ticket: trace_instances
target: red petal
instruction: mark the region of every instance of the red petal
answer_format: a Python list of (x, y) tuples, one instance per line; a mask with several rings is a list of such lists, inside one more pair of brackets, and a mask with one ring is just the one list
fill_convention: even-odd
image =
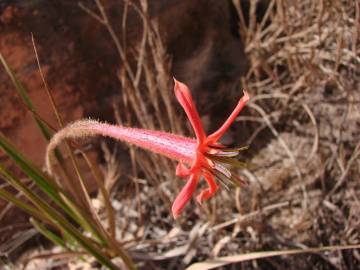
[(214, 143), (221, 137), (222, 137), (227, 130), (230, 126), (235, 120), (237, 116), (243, 108), (248, 101), (249, 100), (249, 96), (247, 92), (245, 91), (244, 90), (244, 95), (239, 101), (233, 112), (231, 114), (221, 127), (216, 131), (210, 135), (209, 135), (207, 139), (207, 143)]
[(191, 198), (196, 188), (198, 182), (198, 178), (199, 178), (198, 174), (192, 174), (187, 182), (181, 191), (176, 198), (173, 204), (172, 209), (172, 213), (175, 219), (180, 215), (183, 209), (189, 201)]
[(206, 137), (201, 121), (193, 100), (189, 89), (185, 84), (178, 81), (174, 78), (175, 84), (174, 88), (175, 94), (179, 103), (180, 103), (186, 113), (189, 120), (190, 121), (196, 135), (198, 142), (198, 144), (202, 144)]
[(186, 177), (190, 175), (190, 169), (186, 167), (184, 163), (180, 161), (177, 166), (176, 169), (176, 176), (182, 177)]
[(215, 194), (218, 188), (218, 186), (215, 181), (213, 176), (212, 175), (208, 173), (204, 173), (204, 177), (207, 182), (209, 186), (209, 188), (203, 189), (197, 197), (197, 201), (200, 205), (203, 201), (207, 200)]

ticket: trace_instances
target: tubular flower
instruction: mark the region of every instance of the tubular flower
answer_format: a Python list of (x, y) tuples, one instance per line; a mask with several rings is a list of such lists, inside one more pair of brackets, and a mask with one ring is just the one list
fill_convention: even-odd
[(207, 137), (206, 135), (189, 89), (185, 84), (175, 80), (175, 94), (177, 99), (183, 108), (195, 132), (196, 139), (181, 136), (165, 132), (133, 128), (103, 123), (93, 120), (79, 120), (70, 124), (55, 134), (47, 147), (46, 156), (46, 166), (49, 173), (52, 174), (53, 153), (55, 149), (63, 140), (80, 138), (99, 135), (110, 137), (151, 151), (179, 161), (176, 170), (176, 176), (189, 178), (174, 202), (172, 208), (172, 213), (175, 219), (179, 216), (187, 203), (188, 203), (196, 189), (200, 177), (203, 176), (209, 187), (202, 190), (197, 197), (197, 201), (200, 203), (212, 197), (218, 188), (215, 178), (226, 185), (228, 181), (236, 185), (246, 184), (239, 178), (231, 173), (224, 165), (229, 164), (234, 167), (243, 167), (244, 164), (235, 159), (239, 152), (242, 148), (237, 148), (229, 149), (222, 145), (218, 141), (227, 130), (250, 98), (244, 90), (244, 95), (240, 100), (234, 110), (229, 117), (219, 129)]

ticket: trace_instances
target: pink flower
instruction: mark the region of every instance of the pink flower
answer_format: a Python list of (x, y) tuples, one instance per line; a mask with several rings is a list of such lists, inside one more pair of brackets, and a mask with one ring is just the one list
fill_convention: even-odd
[(243, 181), (229, 171), (223, 164), (229, 164), (236, 167), (241, 167), (244, 165), (234, 158), (242, 148), (227, 149), (217, 141), (225, 133), (249, 99), (248, 93), (244, 91), (244, 95), (240, 100), (234, 110), (229, 117), (219, 129), (210, 135), (206, 137), (202, 124), (191, 95), (190, 91), (186, 85), (175, 80), (175, 94), (179, 102), (185, 111), (196, 135), (196, 139), (181, 136), (159, 131), (155, 131), (107, 124), (92, 120), (80, 120), (70, 124), (55, 134), (52, 138), (47, 148), (46, 161), (46, 165), (50, 175), (52, 172), (52, 154), (55, 148), (65, 139), (71, 139), (99, 135), (111, 137), (166, 156), (179, 161), (176, 171), (176, 175), (183, 177), (188, 177), (186, 184), (176, 198), (172, 207), (173, 218), (177, 218), (191, 198), (195, 190), (200, 177), (203, 176), (209, 187), (202, 190), (197, 197), (197, 201), (201, 203), (214, 195), (218, 187), (214, 179), (216, 178), (225, 184), (229, 181), (234, 184), (239, 185), (244, 185)]

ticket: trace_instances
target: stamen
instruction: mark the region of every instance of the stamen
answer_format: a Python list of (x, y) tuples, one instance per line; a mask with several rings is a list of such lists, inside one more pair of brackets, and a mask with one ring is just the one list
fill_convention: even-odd
[(246, 150), (250, 147), (248, 146), (242, 146), (244, 147), (230, 148), (221, 149), (222, 152), (239, 152), (245, 150)]
[(245, 187), (249, 185), (249, 183), (238, 176), (234, 174), (232, 174), (232, 176), (230, 180), (232, 181), (232, 183), (240, 187)]
[(219, 171), (215, 171), (215, 170), (212, 172), (218, 181), (224, 185), (228, 187), (227, 183), (229, 183), (229, 179), (230, 181), (233, 185), (237, 186), (237, 185), (223, 174)]
[(217, 179), (220, 183), (221, 184), (229, 191), (230, 191), (230, 187), (228, 185), (225, 180), (225, 175), (223, 175), (216, 171), (205, 168), (206, 171), (212, 174), (216, 177), (216, 181)]
[(224, 164), (228, 164), (232, 166), (233, 167), (237, 168), (242, 169), (247, 167), (247, 164), (238, 160), (234, 158), (223, 156), (212, 155), (205, 153), (204, 155), (208, 158), (212, 160), (213, 161), (218, 162)]
[(217, 156), (234, 157), (238, 155), (238, 152), (236, 151), (226, 151), (228, 150), (223, 151), (222, 149), (217, 149), (209, 148), (211, 149), (207, 151), (208, 154)]
[(224, 151), (220, 151), (214, 154), (215, 155), (221, 157), (234, 157), (238, 156), (239, 153), (237, 152)]
[(221, 165), (217, 163), (215, 163), (214, 169), (220, 172), (225, 176), (230, 179), (232, 175), (230, 171), (228, 169)]
[(223, 181), (224, 180), (218, 177), (216, 177), (216, 178), (224, 188), (228, 191), (230, 191), (230, 187)]

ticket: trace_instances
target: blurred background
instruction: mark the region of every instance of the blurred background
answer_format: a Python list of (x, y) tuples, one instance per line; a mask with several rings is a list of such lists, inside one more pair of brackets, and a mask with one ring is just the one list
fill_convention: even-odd
[[(186, 1), (172, 0), (144, 1), (111, 0), (91, 1), (0, 0), (0, 52), (26, 87), (39, 115), (55, 129), (59, 129), (39, 72), (31, 38), (33, 33), (44, 75), (65, 123), (88, 117), (113, 123), (166, 131), (193, 136), (191, 129), (173, 94), (173, 76), (190, 87), (207, 133), (215, 130), (233, 109), (245, 89), (250, 92), (251, 101), (221, 142), (230, 146), (249, 146), (240, 158), (248, 163), (248, 168), (237, 173), (249, 182), (247, 189), (223, 188), (206, 205), (200, 206), (193, 202), (178, 221), (174, 221), (170, 213), (171, 203), (184, 182), (174, 176), (175, 164), (171, 161), (107, 139), (96, 139), (80, 143), (82, 148), (100, 168), (117, 214), (118, 228), (122, 238), (129, 241), (127, 248), (135, 254), (146, 253), (148, 257), (137, 257), (141, 269), (183, 269), (189, 264), (219, 256), (238, 254), (254, 251), (288, 249), (330, 245), (359, 243), (360, 221), (360, 139), (360, 3), (356, 0), (339, 1), (283, 0), (210, 0)], [(0, 130), (36, 164), (43, 166), (46, 143), (32, 119), (32, 115), (21, 100), (5, 70), (0, 67)], [(27, 216), (4, 201), (0, 201), (0, 260), (15, 268), (22, 259), (53, 248), (33, 230)], [(357, 250), (262, 259), (235, 264), (222, 269), (358, 269), (360, 255)], [(70, 269), (80, 262), (69, 258), (58, 260), (55, 268), (52, 260), (37, 262), (43, 269)], [(87, 186), (96, 204), (97, 190), (89, 172)], [(17, 174), (17, 167), (0, 151), (0, 161)]]

